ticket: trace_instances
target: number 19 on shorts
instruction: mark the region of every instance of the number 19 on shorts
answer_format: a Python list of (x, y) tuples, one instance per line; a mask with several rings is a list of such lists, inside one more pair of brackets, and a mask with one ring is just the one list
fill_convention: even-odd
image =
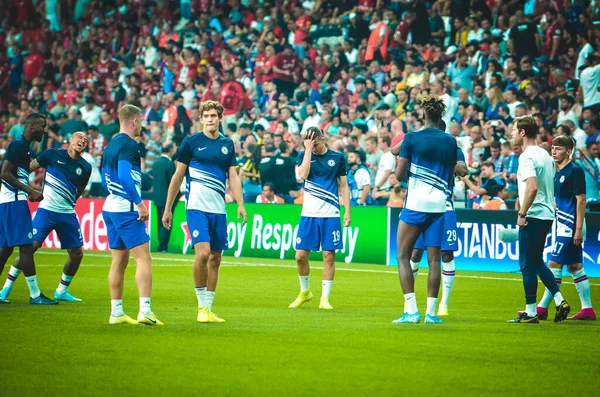
[(337, 243), (339, 242), (341, 238), (341, 234), (339, 230), (334, 230), (336, 231), (332, 231), (333, 241), (333, 243)]

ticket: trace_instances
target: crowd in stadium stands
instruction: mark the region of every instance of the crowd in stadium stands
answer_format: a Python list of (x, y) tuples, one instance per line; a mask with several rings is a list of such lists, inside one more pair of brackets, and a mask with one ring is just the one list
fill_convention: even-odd
[[(90, 144), (86, 158), (95, 166), (87, 195), (102, 196), (99, 168), (104, 148), (118, 130), (117, 109), (127, 103), (142, 107), (145, 129), (139, 142), (144, 171), (150, 176), (144, 186), (150, 190), (153, 164), (162, 156), (172, 156), (183, 137), (203, 130), (198, 117), (198, 104), (209, 99), (220, 101), (225, 108), (221, 132), (236, 141), (246, 202), (266, 203), (302, 203), (302, 188), (295, 172), (296, 156), (303, 148), (301, 132), (314, 125), (327, 132), (329, 149), (342, 152), (350, 160), (349, 169), (354, 190), (369, 189), (369, 195), (356, 197), (352, 204), (403, 206), (406, 186), (394, 178), (395, 158), (389, 151), (409, 132), (423, 127), (419, 99), (430, 93), (444, 98), (447, 108), (444, 118), (447, 132), (455, 136), (469, 166), (469, 176), (456, 181), (454, 196), (471, 208), (493, 209), (514, 208), (517, 191), (516, 172), (521, 149), (508, 141), (514, 117), (532, 114), (539, 127), (538, 143), (549, 150), (554, 136), (569, 135), (577, 142), (574, 157), (586, 173), (587, 199), (591, 204), (600, 202), (600, 89), (600, 1), (577, 0), (283, 0), (10, 0), (2, 10), (0, 43), (0, 160), (10, 140), (22, 134), (25, 115), (38, 110), (48, 115), (49, 136), (34, 147), (34, 153), (63, 145), (75, 131), (88, 131)], [(32, 184), (40, 183), (41, 174), (32, 175)]]

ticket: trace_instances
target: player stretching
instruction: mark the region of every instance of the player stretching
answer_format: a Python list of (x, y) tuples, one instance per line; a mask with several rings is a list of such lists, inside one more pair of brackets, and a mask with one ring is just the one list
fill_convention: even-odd
[(350, 195), (346, 175), (346, 162), (340, 153), (329, 150), (325, 144), (326, 138), (320, 129), (316, 127), (309, 127), (305, 133), (304, 143), (305, 151), (300, 153), (297, 160), (298, 166), (298, 174), (304, 181), (304, 199), (296, 242), (296, 258), (301, 290), (295, 301), (290, 304), (288, 308), (297, 308), (303, 304), (312, 300), (313, 295), (310, 289), (309, 277), (310, 269), (308, 258), (311, 251), (323, 250), (323, 258), (324, 264), (322, 280), (322, 293), (319, 308), (324, 309), (333, 309), (329, 302), (329, 298), (335, 271), (335, 251), (343, 248), (340, 218), (339, 191), (341, 190), (342, 197), (345, 209), (344, 220), (344, 227), (349, 226), (351, 221), (350, 210)]
[(457, 160), (457, 145), (455, 139), (439, 129), (439, 123), (446, 107), (442, 99), (434, 96), (427, 96), (422, 101), (421, 105), (424, 112), (425, 126), (423, 130), (407, 134), (401, 146), (398, 165), (396, 172), (398, 180), (402, 180), (407, 172), (409, 177), (408, 184), (408, 193), (404, 210), (401, 213), (397, 236), (399, 276), (405, 299), (404, 315), (393, 323), (416, 323), (420, 322), (414, 290), (414, 278), (410, 262), (411, 255), (417, 238), (422, 234), (424, 243), (428, 250), (428, 260), (429, 266), (426, 323), (442, 323), (435, 313), (440, 282), (440, 250), (444, 228), (444, 217), (450, 180), (453, 176)]
[[(59, 300), (80, 302), (83, 300), (73, 297), (68, 291), (69, 286), (79, 267), (83, 257), (83, 240), (80, 225), (74, 210), (77, 200), (83, 193), (91, 174), (91, 165), (80, 156), (87, 147), (88, 139), (85, 133), (77, 132), (71, 137), (69, 149), (48, 149), (30, 163), (30, 173), (41, 167), (46, 167), (46, 171), (43, 189), (44, 199), (39, 206), (33, 221), (33, 246), (34, 252), (39, 249), (50, 232), (55, 229), (61, 242), (61, 248), (67, 250), (68, 258), (63, 269), (63, 274), (54, 295), (55, 299)], [(17, 257), (10, 271), (4, 287), (0, 293), (4, 298), (8, 296), (16, 279), (21, 272), (17, 267), (19, 262), (19, 257)]]
[[(133, 105), (124, 105), (119, 110), (120, 133), (110, 141), (104, 152), (102, 163), (102, 174), (103, 186), (109, 193), (104, 204), (102, 214), (107, 228), (108, 242), (111, 250), (112, 260), (109, 276), (109, 284), (111, 300), (111, 309), (110, 324), (132, 324), (163, 325), (151, 311), (151, 296), (152, 282), (151, 259), (149, 247), (149, 235), (145, 223), (150, 216), (140, 196), (141, 192), (141, 180), (140, 157), (137, 143), (134, 138), (140, 136), (142, 119), (141, 110)], [(136, 282), (138, 287), (140, 308), (136, 321), (124, 313), (122, 301), (124, 278), (124, 274), (128, 264), (130, 251), (136, 262)]]
[(219, 128), (223, 115), (224, 107), (216, 101), (204, 101), (199, 109), (204, 131), (183, 139), (177, 160), (177, 168), (169, 186), (168, 196), (162, 221), (166, 229), (170, 230), (172, 226), (172, 205), (177, 196), (184, 177), (186, 177), (186, 214), (188, 226), (192, 236), (192, 241), (195, 251), (193, 274), (198, 305), (197, 322), (202, 323), (221, 323), (225, 321), (212, 312), (222, 255), (222, 251), (228, 249), (228, 243), (225, 196), (227, 177), (234, 197), (238, 205), (238, 217), (242, 216), (244, 225), (247, 218), (244, 205), (241, 183), (236, 169), (237, 163), (233, 140), (219, 134)]
[(543, 252), (547, 235), (554, 219), (554, 165), (552, 160), (545, 150), (537, 146), (536, 139), (538, 128), (532, 115), (515, 118), (512, 132), (513, 144), (523, 146), (523, 151), (519, 159), (518, 174), (518, 185), (520, 205), (517, 221), (519, 228), (519, 263), (522, 273), (526, 302), (526, 310), (519, 313), (518, 318), (508, 321), (514, 323), (539, 323), (536, 309), (537, 277), (539, 277), (554, 298), (557, 310), (554, 322), (564, 321), (570, 310), (568, 303), (564, 300), (552, 273), (545, 265), (543, 258)]
[[(2, 182), (0, 193), (0, 274), (15, 247), (19, 246), (20, 259), (15, 268), (24, 273), (30, 290), (30, 304), (57, 304), (58, 301), (47, 298), (38, 288), (34, 259), (33, 238), (33, 229), (30, 211), (26, 199), (36, 202), (43, 199), (42, 193), (31, 188), (28, 184), (29, 179), (30, 147), (33, 140), (40, 142), (46, 133), (46, 118), (42, 114), (32, 113), (25, 118), (25, 130), (21, 136), (14, 139), (9, 145), (0, 175)], [(9, 303), (3, 293), (0, 293), (0, 303)], [(7, 278), (17, 277), (12, 269)]]
[[(555, 223), (556, 240), (551, 259), (548, 265), (559, 285), (562, 281), (563, 266), (566, 265), (572, 276), (581, 301), (582, 311), (567, 320), (597, 320), (591, 304), (590, 291), (590, 284), (582, 265), (583, 261), (582, 245), (585, 238), (585, 223), (586, 193), (585, 176), (582, 169), (570, 161), (574, 146), (572, 138), (565, 136), (559, 136), (552, 141), (552, 156), (558, 169), (554, 178), (555, 199), (557, 211)], [(551, 293), (546, 289), (544, 295), (537, 308), (537, 313), (540, 320), (545, 320), (548, 316), (548, 307), (552, 299)]]

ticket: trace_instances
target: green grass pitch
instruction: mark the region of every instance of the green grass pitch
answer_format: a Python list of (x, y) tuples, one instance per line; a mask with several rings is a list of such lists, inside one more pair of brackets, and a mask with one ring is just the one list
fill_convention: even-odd
[[(286, 309), (300, 289), (293, 262), (224, 258), (214, 311), (228, 321), (224, 324), (197, 324), (190, 256), (161, 254), (154, 257), (153, 309), (165, 327), (108, 326), (110, 307), (107, 283), (109, 252), (87, 252), (80, 270), (69, 290), (85, 303), (62, 303), (55, 307), (30, 307), (25, 279), (21, 276), (10, 297), (12, 305), (0, 305), (0, 396), (134, 396), (138, 395), (283, 396), (516, 395), (597, 395), (600, 366), (600, 332), (596, 322), (544, 322), (538, 325), (506, 324), (525, 303), (519, 274), (458, 273), (445, 324), (392, 325), (391, 321), (402, 314), (403, 300), (395, 269), (378, 266), (339, 264), (331, 298), (335, 311), (318, 310), (321, 267), (314, 262), (311, 283), (316, 300), (298, 310)], [(57, 286), (66, 253), (46, 250), (36, 254), (41, 289), (49, 296)], [(127, 272), (124, 302), (125, 312), (136, 316), (138, 304), (133, 267)], [(576, 313), (580, 305), (571, 277), (565, 277), (562, 291)], [(417, 297), (420, 310), (424, 314), (426, 277), (420, 273), (417, 283)], [(591, 279), (594, 306), (600, 307), (600, 281)]]

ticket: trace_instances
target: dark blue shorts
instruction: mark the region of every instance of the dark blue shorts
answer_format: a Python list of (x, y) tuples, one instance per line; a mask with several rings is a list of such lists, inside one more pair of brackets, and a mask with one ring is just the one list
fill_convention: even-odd
[(321, 250), (332, 251), (343, 249), (341, 225), (341, 221), (339, 217), (331, 218), (323, 218), (305, 217), (301, 216), (299, 224), (295, 249), (298, 250), (317, 251)]
[[(444, 226), (441, 245), (441, 251), (458, 251), (457, 228), (457, 224), (456, 215), (455, 211), (446, 211), (443, 217)], [(415, 244), (414, 248), (416, 249), (425, 250), (427, 247), (424, 241), (423, 234), (421, 234)]]
[(23, 200), (0, 204), (0, 248), (5, 248), (29, 245), (33, 244), (33, 228), (30, 210), (27, 201)]
[(444, 226), (445, 212), (437, 213), (426, 213), (405, 209), (403, 209), (400, 215), (400, 220), (409, 225), (417, 228), (421, 231), (424, 247), (442, 247), (442, 236), (444, 233)]
[(228, 245), (227, 222), (225, 214), (218, 214), (210, 213), (198, 210), (187, 210), (186, 212), (188, 228), (192, 237), (192, 245), (201, 242), (210, 242), (210, 251), (224, 250), (228, 250)]
[(562, 265), (571, 265), (576, 264), (583, 263), (583, 250), (582, 246), (578, 246), (574, 244), (572, 237), (556, 237), (555, 245), (554, 245), (550, 260)]
[(37, 211), (33, 221), (33, 239), (41, 243), (45, 240), (52, 230), (56, 230), (62, 249), (79, 248), (83, 246), (83, 240), (79, 222), (75, 213), (59, 213), (40, 208)]
[(130, 250), (138, 246), (150, 241), (146, 223), (138, 220), (139, 216), (138, 211), (124, 212), (112, 212), (102, 211), (103, 216), (107, 229), (108, 241), (110, 249), (126, 248)]

